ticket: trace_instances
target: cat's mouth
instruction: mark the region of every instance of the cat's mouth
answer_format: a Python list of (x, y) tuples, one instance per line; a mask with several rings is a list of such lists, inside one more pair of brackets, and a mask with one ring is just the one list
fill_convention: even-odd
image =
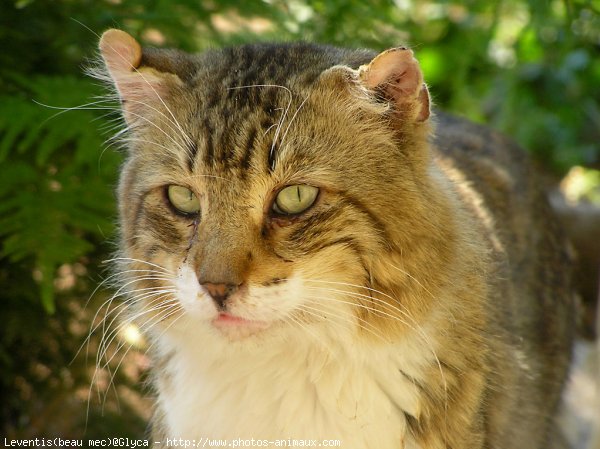
[(228, 337), (237, 339), (244, 338), (257, 333), (269, 327), (270, 323), (265, 321), (251, 320), (225, 312), (221, 312), (217, 317), (212, 320), (212, 325)]

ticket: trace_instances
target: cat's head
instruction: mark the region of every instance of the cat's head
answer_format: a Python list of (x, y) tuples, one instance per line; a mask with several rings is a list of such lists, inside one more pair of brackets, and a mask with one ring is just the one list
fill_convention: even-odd
[[(238, 340), (245, 336), (311, 332), (311, 327), (340, 332), (386, 335), (382, 328), (401, 328), (426, 306), (439, 262), (448, 256), (443, 250), (449, 243), (441, 230), (449, 221), (431, 188), (435, 177), (430, 173), (429, 136), (429, 95), (417, 62), (409, 49), (395, 48), (376, 56), (366, 51), (350, 51), (308, 44), (252, 45), (191, 55), (172, 50), (142, 49), (129, 34), (111, 29), (102, 36), (100, 47), (105, 66), (120, 98), (127, 129), (128, 157), (122, 171), (119, 193), (122, 246), (121, 273), (141, 326), (160, 329), (201, 329)], [(424, 267), (431, 272), (431, 280), (413, 275)]]

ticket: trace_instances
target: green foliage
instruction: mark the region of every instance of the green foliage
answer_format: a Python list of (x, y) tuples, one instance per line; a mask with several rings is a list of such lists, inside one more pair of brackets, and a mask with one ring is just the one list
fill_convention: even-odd
[[(54, 281), (56, 268), (63, 263), (73, 263), (93, 249), (92, 241), (101, 239), (112, 232), (113, 201), (108, 181), (113, 178), (116, 167), (115, 153), (108, 154), (101, 162), (99, 158), (103, 143), (93, 123), (95, 115), (89, 111), (61, 113), (40, 104), (55, 105), (78, 104), (89, 99), (94, 91), (89, 81), (71, 77), (51, 77), (45, 76), (17, 80), (26, 95), (0, 96), (0, 220), (0, 235), (3, 239), (0, 255), (14, 262), (31, 259), (35, 279), (40, 283), (41, 301), (47, 312), (54, 312)], [(111, 171), (101, 171), (100, 162)]]
[[(191, 51), (258, 40), (307, 40), (349, 47), (368, 47), (378, 50), (407, 43), (414, 48), (438, 106), (489, 124), (516, 138), (550, 169), (561, 175), (573, 165), (600, 166), (600, 4), (595, 0), (509, 0), (490, 2), (436, 0), (424, 1), (398, 0), (264, 0), (256, 2), (183, 0), (7, 0), (0, 3), (0, 245), (0, 305), (10, 318), (0, 330), (0, 396), (7, 398), (0, 407), (0, 427), (4, 434), (27, 436), (42, 430), (30, 424), (41, 416), (52, 417), (75, 389), (89, 386), (89, 376), (79, 358), (64, 375), (65, 362), (74, 356), (83, 334), (72, 331), (73, 324), (84, 319), (77, 310), (97, 283), (100, 261), (107, 258), (115, 220), (114, 187), (121, 155), (103, 144), (118, 117), (106, 103), (93, 103), (103, 90), (84, 77), (82, 67), (94, 55), (99, 33), (110, 27), (122, 27), (146, 45), (171, 46)], [(75, 282), (68, 286), (61, 281), (61, 270), (74, 273)], [(26, 391), (46, 388), (37, 402)], [(141, 432), (140, 420), (130, 428), (132, 434)], [(71, 423), (72, 428), (82, 428), (79, 418)], [(39, 372), (52, 373), (40, 379)]]

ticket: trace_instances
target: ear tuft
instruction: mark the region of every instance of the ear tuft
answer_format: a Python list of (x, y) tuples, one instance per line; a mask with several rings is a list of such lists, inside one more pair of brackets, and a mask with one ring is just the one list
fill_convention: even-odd
[(430, 116), (430, 102), (427, 88), (423, 81), (423, 76), (418, 63), (411, 50), (401, 47), (388, 50), (375, 57), (369, 64), (361, 66), (358, 72), (360, 80), (368, 89), (380, 92), (395, 105), (398, 110), (405, 110), (407, 106), (413, 106), (414, 116), (417, 121), (424, 121)]
[(102, 56), (111, 75), (114, 79), (121, 74), (125, 74), (133, 71), (140, 66), (142, 57), (142, 49), (138, 42), (126, 32), (116, 29), (110, 29), (103, 33), (99, 42), (99, 46)]

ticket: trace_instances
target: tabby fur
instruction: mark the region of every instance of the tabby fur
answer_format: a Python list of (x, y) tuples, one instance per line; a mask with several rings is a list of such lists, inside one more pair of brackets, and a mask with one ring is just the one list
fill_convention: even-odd
[[(439, 112), (431, 113), (429, 95), (416, 59), (408, 48), (391, 49), (381, 54), (304, 43), (247, 45), (193, 55), (174, 50), (144, 49), (124, 31), (108, 30), (99, 43), (107, 72), (121, 98), (128, 150), (118, 189), (121, 239), (118, 269), (123, 287), (132, 293), (127, 307), (150, 343), (156, 406), (152, 439), (166, 445), (167, 438), (280, 439), (338, 439), (348, 449), (540, 449), (556, 443), (553, 418), (567, 371), (572, 334), (572, 311), (568, 253), (531, 165), (523, 151), (498, 133)], [(280, 189), (290, 185), (308, 185), (320, 188), (315, 204), (299, 215), (274, 214), (272, 204)], [(199, 200), (200, 213), (182, 217), (169, 203), (165, 188), (170, 185), (186, 186)], [(236, 286), (223, 304), (212, 299), (208, 285)]]

